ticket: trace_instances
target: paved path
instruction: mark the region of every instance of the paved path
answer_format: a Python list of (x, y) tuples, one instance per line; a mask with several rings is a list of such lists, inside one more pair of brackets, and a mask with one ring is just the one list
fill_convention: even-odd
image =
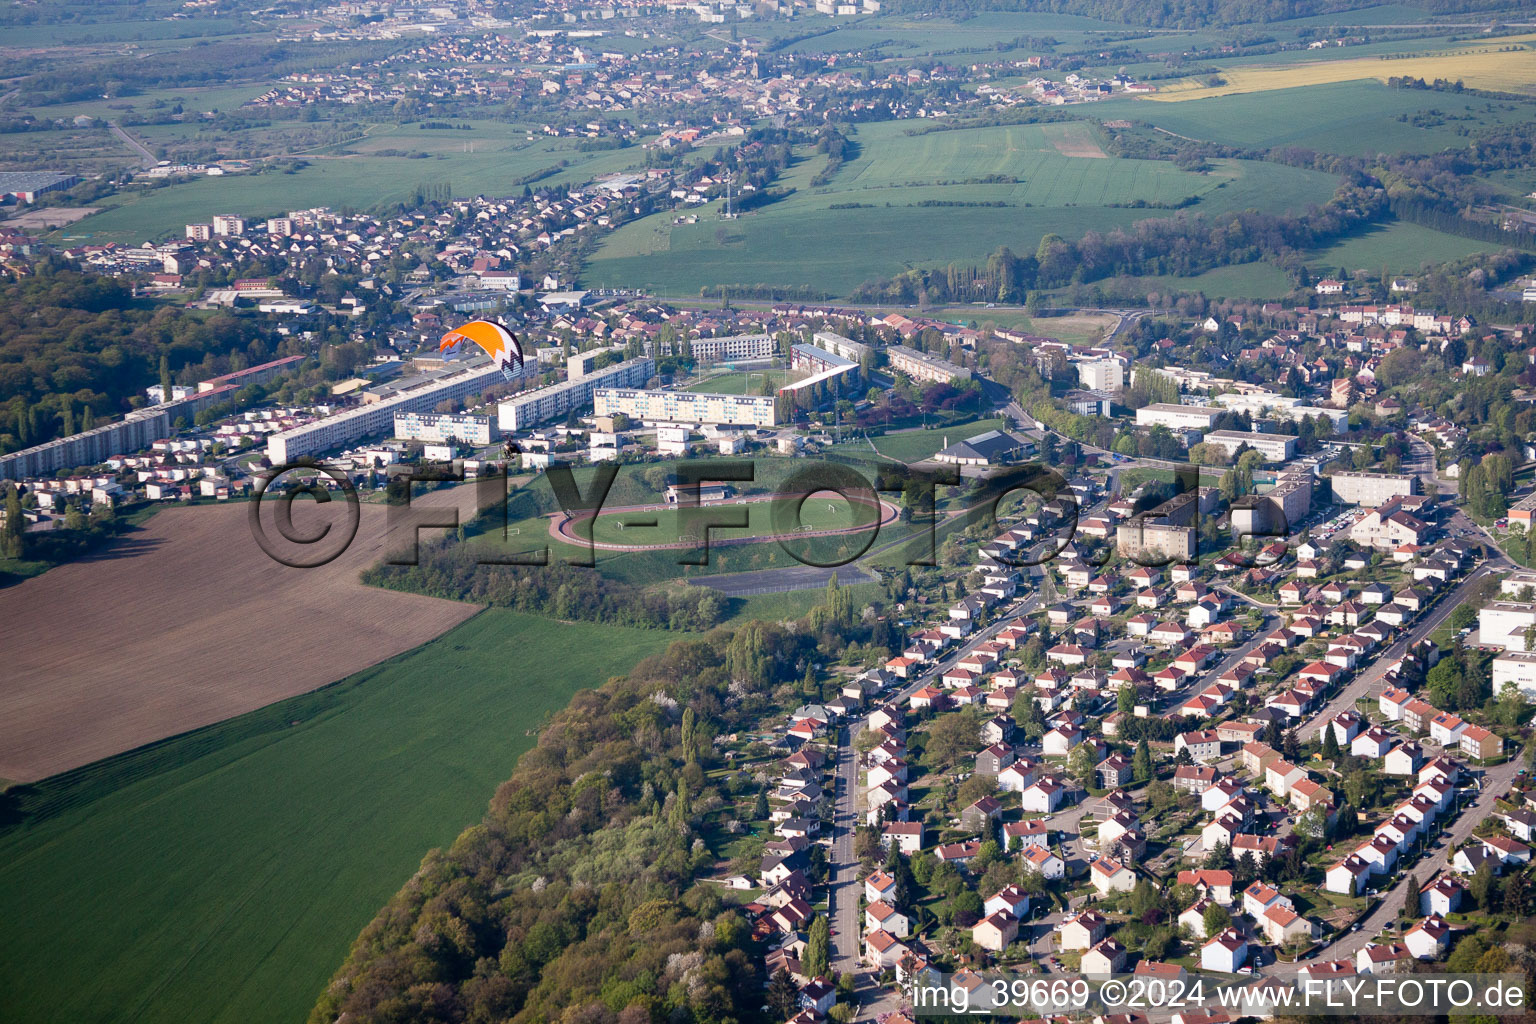
[(140, 155), (144, 168), (154, 167), (158, 162), (154, 154), (139, 141), (122, 128), (114, 121), (109, 121), (108, 125), (112, 133)]

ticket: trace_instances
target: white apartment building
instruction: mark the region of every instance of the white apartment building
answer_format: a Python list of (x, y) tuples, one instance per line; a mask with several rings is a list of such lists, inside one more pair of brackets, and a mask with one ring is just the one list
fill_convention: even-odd
[(1209, 430), (1215, 419), (1226, 410), (1215, 407), (1162, 403), (1154, 403), (1137, 410), (1137, 426), (1160, 425), (1174, 429), (1188, 429)]
[(1484, 644), (1496, 644), (1508, 651), (1527, 652), (1524, 634), (1529, 627), (1536, 624), (1536, 603), (1500, 600), (1490, 602), (1478, 611), (1478, 640)]
[(1077, 364), (1080, 385), (1083, 389), (1092, 391), (1115, 392), (1120, 391), (1124, 385), (1124, 367), (1119, 360), (1111, 359), (1084, 360)]
[(678, 423), (768, 427), (776, 424), (776, 399), (772, 396), (733, 395), (695, 392), (610, 388), (599, 388), (595, 394), (595, 411), (598, 416), (622, 414), (645, 423)]
[(212, 216), (211, 225), (213, 236), (242, 236), (246, 229), (246, 222), (244, 218), (236, 215), (222, 214)]
[(642, 384), (655, 374), (654, 362), (648, 357), (640, 357), (598, 369), (578, 379), (551, 385), (514, 396), (498, 404), (498, 424), (503, 432), (522, 430), (568, 413), (593, 401), (596, 390), (606, 387), (630, 387)]
[(500, 431), (492, 417), (485, 415), (412, 412), (396, 412), (394, 419), (394, 434), (395, 438), (441, 444), (456, 442), (479, 445), (488, 445), (499, 439)]
[(1361, 505), (1370, 508), (1379, 507), (1394, 497), (1417, 494), (1417, 477), (1409, 474), (1393, 474), (1349, 471), (1336, 473), (1329, 477), (1333, 500), (1337, 503)]
[(770, 358), (778, 353), (778, 341), (770, 334), (763, 333), (711, 338), (695, 338), (689, 343), (694, 361), (709, 363), (741, 360)]
[(1536, 654), (1517, 651), (1507, 651), (1492, 659), (1492, 684), (1494, 695), (1500, 694), (1507, 683), (1513, 683), (1528, 702), (1536, 701)]
[(1222, 430), (1206, 432), (1202, 438), (1203, 444), (1221, 447), (1229, 458), (1243, 445), (1259, 452), (1267, 462), (1286, 462), (1294, 457), (1297, 439), (1288, 435)]

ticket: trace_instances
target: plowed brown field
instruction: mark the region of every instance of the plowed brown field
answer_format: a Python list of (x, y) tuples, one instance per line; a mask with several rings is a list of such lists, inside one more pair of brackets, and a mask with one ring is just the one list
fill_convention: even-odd
[[(385, 507), (364, 503), (357, 535), (349, 549), (331, 564), (315, 569), (290, 569), (269, 559), (251, 538), (246, 504), (170, 509), (153, 516), (142, 529), (101, 552), (0, 592), (0, 779), (32, 781), (318, 688), (432, 639), (476, 613), (476, 605), (368, 588), (358, 581), (358, 572), (382, 557)], [(457, 504), (467, 512), (474, 498), (472, 485), (415, 497), (414, 504)], [(296, 503), (294, 521), (302, 530), (308, 522)]]

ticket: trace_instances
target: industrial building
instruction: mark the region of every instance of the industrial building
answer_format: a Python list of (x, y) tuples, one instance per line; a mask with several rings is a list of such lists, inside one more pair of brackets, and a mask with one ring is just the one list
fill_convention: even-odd
[(77, 184), (81, 179), (73, 174), (45, 171), (0, 171), (0, 200), (10, 196), (22, 203), (32, 203), (41, 195), (51, 192), (65, 190)]
[(970, 370), (933, 355), (903, 346), (891, 346), (886, 350), (890, 367), (916, 381), (947, 383), (953, 380), (968, 381), (973, 377)]
[(600, 417), (621, 414), (645, 423), (698, 424), (767, 427), (775, 425), (777, 403), (775, 397), (608, 387), (595, 391), (595, 414)]
[(1223, 430), (1214, 430), (1204, 434), (1202, 441), (1205, 445), (1220, 447), (1228, 458), (1232, 458), (1241, 447), (1245, 446), (1260, 453), (1267, 462), (1286, 462), (1293, 458), (1296, 450), (1297, 438), (1289, 435)]
[(578, 379), (551, 385), (514, 396), (498, 404), (498, 424), (503, 432), (522, 430), (554, 418), (563, 416), (592, 402), (598, 389), (613, 387), (634, 387), (645, 384), (655, 372), (655, 363), (648, 357), (639, 357), (596, 370)]
[(1333, 502), (1360, 505), (1372, 508), (1381, 506), (1395, 497), (1417, 494), (1417, 477), (1410, 474), (1392, 474), (1349, 471), (1336, 473), (1329, 477)]

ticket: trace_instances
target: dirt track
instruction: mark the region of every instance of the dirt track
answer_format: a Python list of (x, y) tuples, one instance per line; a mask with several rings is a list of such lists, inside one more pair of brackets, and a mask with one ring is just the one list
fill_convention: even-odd
[[(478, 606), (367, 587), (357, 581), (358, 572), (381, 557), (385, 508), (364, 503), (356, 539), (347, 551), (326, 567), (291, 569), (270, 560), (256, 545), (247, 526), (248, 504), (164, 510), (107, 550), (0, 591), (0, 622), (5, 625), (0, 674), (0, 779), (32, 781), (323, 686), (430, 640), (474, 614)], [(458, 504), (467, 509), (474, 496), (471, 486), (416, 497), (414, 504)], [(309, 521), (296, 506), (295, 521), (302, 529)]]

